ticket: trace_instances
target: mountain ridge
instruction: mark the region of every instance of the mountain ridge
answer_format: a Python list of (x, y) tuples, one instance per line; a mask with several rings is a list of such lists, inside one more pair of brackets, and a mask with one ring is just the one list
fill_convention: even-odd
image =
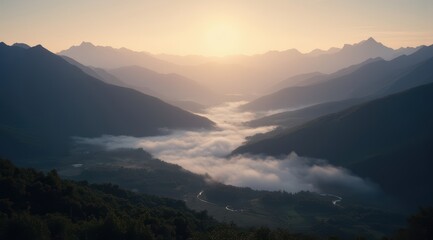
[[(342, 68), (365, 61), (369, 58), (380, 57), (387, 59), (391, 59), (399, 55), (411, 53), (418, 48), (403, 49), (397, 52), (376, 42), (374, 46), (359, 48), (364, 45), (352, 44), (350, 48), (341, 49), (337, 51), (330, 49), (328, 54), (303, 54), (296, 50), (290, 49), (283, 51), (271, 51), (250, 56), (242, 55), (229, 56), (225, 58), (211, 58), (207, 59), (202, 57), (180, 56), (172, 57), (173, 62), (167, 62), (170, 58), (165, 55), (160, 59), (155, 55), (143, 52), (135, 52), (131, 50), (124, 50), (107, 47), (93, 47), (92, 50), (80, 51), (79, 45), (58, 53), (72, 58), (85, 65), (107, 68), (123, 67), (129, 65), (138, 65), (160, 73), (176, 73), (182, 75), (218, 92), (226, 94), (238, 93), (246, 95), (261, 94), (267, 89), (267, 85), (276, 83), (295, 75), (316, 71), (326, 73), (334, 72)], [(194, 60), (197, 64), (190, 64)], [(182, 63), (184, 58), (186, 64)]]
[(263, 96), (252, 101), (242, 106), (243, 110), (265, 111), (265, 110), (301, 107), (333, 101), (337, 101), (352, 98), (360, 98), (380, 92), (382, 88), (386, 88), (400, 77), (410, 70), (417, 64), (428, 59), (433, 56), (433, 45), (428, 47), (423, 47), (411, 55), (402, 55), (389, 61), (383, 60), (367, 60), (365, 64), (360, 64), (348, 67), (355, 70), (344, 74), (339, 74), (341, 70), (333, 74), (321, 76), (317, 77), (326, 79), (326, 81), (316, 79), (316, 83), (304, 86), (287, 87), (274, 93)]
[[(298, 126), (277, 132), (268, 138), (261, 139), (244, 145), (234, 150), (232, 154), (250, 153), (277, 156), (289, 153), (293, 151), (302, 156), (325, 159), (334, 165), (346, 167), (361, 177), (368, 178), (377, 183), (387, 192), (412, 205), (425, 204), (433, 200), (433, 193), (427, 185), (433, 180), (429, 171), (431, 163), (433, 137), (433, 111), (429, 106), (433, 98), (433, 82), (365, 103), (360, 104), (342, 111), (323, 116)], [(382, 169), (387, 169), (385, 175)]]
[[(172, 106), (154, 97), (146, 95), (134, 90), (108, 84), (85, 73), (77, 67), (39, 45), (28, 49), (0, 45), (0, 75), (4, 78), (0, 83), (0, 127), (0, 132), (9, 134), (0, 134), (0, 142), (5, 143), (6, 156), (22, 158), (26, 156), (48, 153), (58, 154), (67, 152), (71, 136), (96, 137), (105, 134), (119, 135), (146, 136), (159, 134), (163, 128), (176, 129), (193, 129), (212, 128), (215, 124), (206, 118), (192, 114), (177, 107)], [(37, 141), (29, 145), (26, 139), (15, 142), (8, 141), (14, 136), (20, 136), (22, 132), (32, 136)]]

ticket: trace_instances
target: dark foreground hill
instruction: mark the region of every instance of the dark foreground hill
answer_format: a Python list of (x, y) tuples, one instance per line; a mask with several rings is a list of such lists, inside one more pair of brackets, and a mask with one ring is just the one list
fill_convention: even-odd
[(118, 135), (145, 136), (159, 134), (161, 129), (178, 129), (209, 128), (214, 125), (210, 120), (190, 113), (179, 108), (170, 105), (158, 99), (130, 89), (108, 84), (86, 74), (77, 67), (70, 64), (60, 57), (50, 52), (39, 45), (31, 48), (11, 47), (0, 42), (0, 142), (4, 156), (23, 158), (31, 156), (56, 154), (65, 153), (68, 149), (68, 143), (71, 136), (96, 137), (105, 134)]
[[(324, 218), (318, 227), (319, 231), (314, 234), (319, 237), (310, 237), (303, 235), (290, 233), (286, 230), (280, 229), (272, 230), (266, 227), (242, 229), (232, 224), (221, 224), (207, 216), (206, 212), (195, 212), (188, 209), (182, 201), (140, 194), (124, 190), (115, 185), (109, 184), (90, 185), (86, 182), (78, 182), (62, 180), (54, 169), (45, 174), (31, 169), (22, 169), (14, 167), (9, 161), (0, 159), (0, 239), (20, 240), (49, 239), (81, 239), (85, 240), (100, 239), (108, 240), (115, 239), (165, 239), (229, 240), (234, 239), (255, 240), (270, 239), (268, 240), (340, 239), (336, 237), (327, 238), (327, 234), (323, 230), (328, 224)], [(426, 208), (416, 215), (410, 218), (408, 227), (401, 230), (395, 235), (396, 239), (430, 239), (432, 235), (432, 209)], [(276, 193), (273, 198), (270, 194), (265, 200), (271, 204), (278, 205), (290, 199), (289, 195), (280, 193)], [(298, 194), (307, 204), (311, 204), (309, 194)], [(380, 215), (372, 215), (368, 218), (375, 217), (369, 221), (378, 222), (383, 221)], [(343, 218), (347, 224), (351, 224), (354, 218)], [(365, 218), (366, 211), (356, 216)], [(334, 224), (343, 222), (330, 222)]]
[(378, 183), (385, 191), (414, 206), (433, 202), (433, 192), (431, 186), (433, 179), (431, 174), (433, 153), (433, 109), (430, 105), (433, 101), (433, 84), (428, 84), (404, 92), (356, 106), (340, 112), (322, 117), (300, 126), (274, 133), (272, 137), (256, 141), (240, 147), (232, 153), (236, 154), (243, 153), (265, 154), (277, 156), (295, 151), (298, 155), (326, 159), (334, 165), (342, 166), (350, 169), (357, 174)]
[[(338, 190), (331, 190), (329, 186), (324, 188), (344, 198), (339, 207), (332, 203), (336, 197), (305, 191), (291, 193), (278, 191), (274, 192), (226, 185), (213, 181), (209, 175), (201, 175), (195, 174), (177, 165), (167, 163), (153, 157), (141, 149), (120, 149), (107, 151), (95, 146), (82, 145), (76, 153), (66, 158), (61, 159), (56, 167), (60, 175), (72, 180), (81, 181), (85, 180), (94, 183), (100, 184), (109, 182), (137, 192), (183, 200), (189, 208), (199, 211), (207, 211), (209, 215), (220, 221), (227, 222), (232, 222), (241, 227), (255, 227), (266, 226), (272, 228), (283, 228), (293, 232), (317, 236), (335, 236), (346, 237), (363, 236), (369, 239), (379, 239), (383, 236), (392, 232), (404, 225), (404, 213), (390, 209), (391, 202), (387, 202), (380, 193), (375, 194), (370, 192), (367, 196), (351, 191)], [(378, 205), (374, 199), (382, 199)]]
[(54, 170), (44, 174), (31, 169), (17, 169), (10, 162), (0, 159), (0, 239), (18, 239), (22, 240), (39, 239), (102, 239), (106, 240), (113, 239), (209, 239), (264, 239), (312, 239), (312, 238), (291, 234), (282, 230), (274, 231), (264, 228), (245, 230), (232, 225), (226, 225), (220, 224), (211, 218), (204, 212), (199, 213), (188, 209), (182, 201), (174, 200), (135, 193), (123, 190), (112, 184), (90, 185), (86, 182), (77, 182), (62, 180)]

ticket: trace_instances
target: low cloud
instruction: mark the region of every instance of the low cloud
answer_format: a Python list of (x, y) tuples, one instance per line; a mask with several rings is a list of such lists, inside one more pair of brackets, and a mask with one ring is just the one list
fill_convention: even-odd
[(276, 158), (267, 156), (247, 155), (240, 155), (229, 158), (225, 158), (230, 152), (241, 144), (247, 136), (271, 130), (273, 127), (250, 128), (241, 124), (254, 118), (254, 114), (248, 112), (240, 113), (235, 110), (241, 103), (231, 103), (223, 106), (211, 109), (205, 116), (216, 122), (221, 130), (213, 131), (174, 131), (170, 135), (140, 138), (125, 136), (103, 136), (99, 138), (90, 139), (78, 138), (79, 143), (103, 145), (108, 149), (125, 148), (142, 148), (163, 161), (179, 165), (192, 172), (199, 174), (207, 174), (215, 180), (226, 184), (262, 190), (284, 190), (290, 192), (297, 192), (303, 190), (322, 192), (330, 191), (332, 192), (354, 190), (363, 193), (375, 191), (375, 187), (358, 177), (351, 174), (345, 169), (331, 165), (323, 160), (302, 157), (292, 153), (283, 158)]

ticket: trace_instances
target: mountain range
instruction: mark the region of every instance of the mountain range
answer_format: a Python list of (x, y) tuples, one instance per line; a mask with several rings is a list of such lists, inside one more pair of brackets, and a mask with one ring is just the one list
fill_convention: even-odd
[(383, 60), (370, 60), (357, 66), (356, 65), (329, 75), (323, 75), (313, 76), (315, 83), (304, 86), (287, 87), (271, 94), (263, 96), (242, 106), (242, 110), (259, 111), (266, 111), (275, 109), (294, 108), (298, 108), (327, 102), (344, 100), (354, 98), (363, 98), (371, 96), (383, 94), (384, 89), (389, 87), (400, 78), (403, 77), (415, 67), (433, 56), (433, 46), (423, 47), (411, 55), (403, 55), (394, 59), (389, 61)]
[(136, 65), (161, 73), (178, 73), (220, 93), (231, 94), (235, 93), (250, 96), (261, 94), (271, 86), (294, 75), (315, 72), (330, 73), (351, 65), (360, 63), (370, 58), (380, 57), (388, 60), (404, 54), (411, 54), (419, 48), (403, 48), (395, 50), (387, 47), (371, 38), (352, 45), (347, 44), (339, 49), (332, 49), (318, 53), (319, 51), (304, 54), (294, 49), (283, 51), (271, 51), (266, 53), (249, 56), (241, 55), (229, 56), (220, 58), (210, 57), (212, 58), (185, 56), (167, 57), (167, 55), (154, 55), (144, 52), (136, 52), (122, 48), (116, 49), (109, 47), (96, 46), (90, 43), (84, 42), (78, 46), (74, 46), (58, 53), (72, 58), (85, 65), (106, 68), (115, 68)]
[(190, 101), (199, 103), (205, 105), (213, 105), (221, 102), (224, 98), (215, 93), (192, 80), (177, 74), (172, 73), (170, 74), (163, 74), (138, 66), (129, 66), (108, 70), (108, 72), (124, 83), (132, 88), (144, 93), (150, 95), (169, 101)]
[[(433, 110), (430, 105), (433, 100), (433, 84), (431, 83), (355, 106), (332, 114), (326, 115), (297, 126), (285, 129), (280, 129), (268, 136), (246, 144), (236, 149), (233, 154), (247, 153), (279, 156), (293, 152), (303, 156), (324, 159), (335, 165), (347, 168), (355, 173), (376, 183), (386, 192), (411, 205), (430, 204), (433, 200), (433, 191), (431, 191), (430, 184), (433, 180), (430, 170), (433, 166), (431, 160), (433, 145)], [(429, 72), (431, 77), (433, 66), (433, 61), (429, 60), (417, 69)], [(416, 82), (417, 78), (412, 78), (411, 82)], [(411, 76), (417, 76), (414, 72)], [(433, 82), (432, 77), (429, 82)]]
[(0, 139), (5, 157), (18, 157), (23, 158), (49, 154), (58, 154), (67, 152), (70, 138), (74, 136), (89, 137), (96, 137), (106, 134), (117, 135), (146, 136), (160, 134), (162, 129), (191, 129), (212, 128), (214, 123), (203, 117), (195, 115), (166, 103), (157, 98), (143, 94), (135, 90), (106, 83), (85, 73), (79, 68), (69, 63), (59, 56), (52, 53), (39, 45), (31, 48), (24, 48), (17, 46), (9, 46), (0, 42), (0, 73), (1, 77), (0, 86)]

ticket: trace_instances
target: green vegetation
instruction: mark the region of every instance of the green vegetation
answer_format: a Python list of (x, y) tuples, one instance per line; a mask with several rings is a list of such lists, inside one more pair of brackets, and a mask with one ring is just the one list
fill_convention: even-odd
[[(379, 238), (390, 233), (404, 224), (404, 216), (396, 213), (386, 211), (379, 208), (345, 195), (342, 204), (343, 208), (331, 204), (335, 197), (325, 196), (311, 192), (290, 193), (279, 191), (274, 192), (257, 190), (226, 185), (214, 182), (207, 176), (203, 176), (192, 173), (176, 165), (167, 163), (155, 158), (141, 149), (121, 149), (110, 151), (94, 148), (86, 145), (77, 147), (74, 154), (60, 160), (62, 165), (56, 166), (60, 175), (75, 181), (86, 181), (99, 184), (110, 182), (124, 188), (136, 192), (172, 198), (184, 201), (188, 207), (197, 211), (205, 211), (217, 220), (228, 224), (232, 222), (239, 226), (247, 228), (265, 226), (275, 229), (279, 228), (288, 229), (293, 232), (317, 235), (333, 235), (343, 237), (358, 236), (367, 236), (371, 238)], [(231, 211), (226, 209), (228, 205), (231, 209), (243, 211)], [(207, 203), (200, 200), (196, 197), (202, 191), (200, 198)], [(80, 167), (74, 167), (73, 164), (84, 164)]]
[(413, 240), (411, 239), (424, 240), (433, 239), (433, 208), (429, 207), (430, 208), (421, 208), (419, 212), (408, 219), (408, 226), (405, 228), (399, 230), (392, 239), (399, 240)]
[[(140, 194), (125, 190), (111, 184), (92, 184), (61, 179), (54, 169), (45, 174), (32, 169), (22, 169), (14, 167), (8, 160), (0, 160), (0, 239), (84, 239), (195, 239), (206, 240), (231, 239), (260, 240), (267, 239), (271, 240), (288, 239), (325, 239), (331, 235), (329, 231), (332, 219), (321, 219), (322, 223), (311, 229), (311, 233), (320, 238), (290, 233), (280, 228), (270, 229), (266, 227), (248, 228), (241, 228), (231, 223), (219, 223), (207, 215), (205, 211), (197, 212), (188, 209), (182, 201)], [(431, 239), (433, 226), (433, 211), (430, 207), (409, 219), (409, 225), (395, 234), (391, 239)], [(292, 201), (304, 201), (304, 207), (312, 212), (316, 212), (313, 195), (305, 192), (294, 195), (281, 192), (266, 195), (261, 201), (268, 204), (283, 205)], [(340, 224), (340, 228), (344, 229), (354, 223), (354, 216), (347, 216)], [(344, 237), (352, 240), (356, 236), (367, 236), (363, 234), (355, 234)], [(380, 216), (375, 216), (368, 213), (363, 214), (380, 221)], [(334, 236), (328, 239), (339, 239)], [(210, 190), (209, 195), (214, 194)]]
[(241, 229), (232, 224), (220, 224), (211, 218), (204, 212), (198, 213), (188, 209), (182, 201), (168, 199), (135, 193), (121, 189), (113, 184), (90, 185), (86, 182), (75, 182), (61, 179), (54, 170), (46, 174), (30, 169), (20, 169), (13, 166), (9, 161), (0, 160), (0, 239), (105, 239), (240, 239), (313, 239), (299, 235), (291, 234), (283, 230), (271, 230), (267, 228), (247, 229)]

